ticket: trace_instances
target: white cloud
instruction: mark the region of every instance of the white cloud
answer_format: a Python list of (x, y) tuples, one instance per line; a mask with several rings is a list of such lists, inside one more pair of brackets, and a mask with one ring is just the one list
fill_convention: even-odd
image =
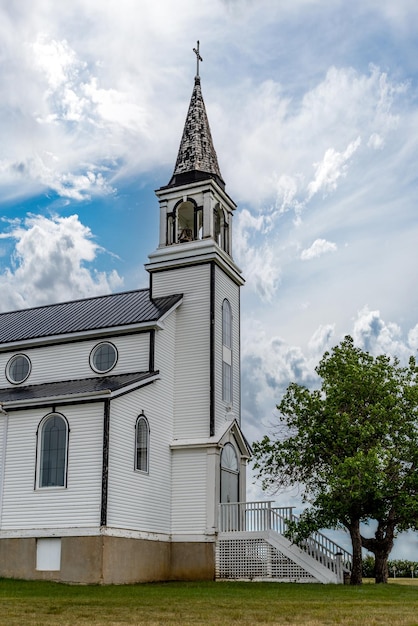
[(328, 193), (336, 189), (339, 178), (345, 175), (347, 170), (347, 164), (349, 160), (358, 149), (361, 143), (360, 137), (350, 143), (342, 154), (331, 148), (326, 150), (323, 160), (315, 165), (315, 179), (309, 183), (307, 188), (308, 194), (308, 199), (320, 191), (324, 193)]
[(300, 257), (303, 260), (310, 260), (321, 256), (326, 253), (331, 252), (336, 252), (337, 248), (336, 244), (328, 241), (324, 239), (316, 239), (310, 247), (302, 251)]
[(369, 138), (368, 143), (367, 141), (367, 146), (377, 150), (378, 149), (382, 149), (384, 145), (384, 140), (380, 134), (376, 133), (372, 133)]
[(3, 240), (12, 239), (15, 243), (12, 265), (4, 268), (0, 274), (1, 303), (0, 307), (3, 311), (107, 293), (122, 286), (122, 281), (116, 271), (108, 273), (100, 272), (94, 269), (89, 269), (88, 265), (96, 261), (101, 249), (94, 241), (91, 231), (80, 222), (77, 216), (48, 218), (36, 215), (27, 217), (23, 223), (13, 222), (9, 231), (0, 235)]
[(34, 65), (44, 72), (49, 86), (52, 92), (60, 87), (72, 82), (74, 82), (80, 72), (85, 69), (86, 64), (78, 61), (75, 51), (71, 49), (66, 40), (60, 41), (50, 38), (45, 34), (39, 34), (32, 47)]
[(318, 327), (308, 342), (308, 346), (310, 353), (318, 358), (327, 350), (331, 347), (331, 343), (333, 339), (335, 331), (335, 324), (328, 324), (323, 326), (322, 325)]
[(356, 345), (374, 354), (387, 354), (396, 356), (404, 362), (413, 354), (413, 345), (416, 334), (416, 327), (409, 331), (407, 338), (403, 336), (402, 330), (398, 323), (390, 322), (386, 322), (381, 316), (380, 311), (376, 310), (370, 310), (367, 305), (358, 312), (357, 317), (354, 323), (352, 334)]
[[(356, 253), (347, 249), (347, 239), (340, 243), (333, 232), (344, 222), (362, 229), (374, 210), (377, 189), (385, 204), (390, 197), (382, 191), (391, 182), (385, 172), (388, 167), (388, 159), (399, 160), (399, 150), (391, 143), (397, 135), (404, 136), (407, 126), (400, 125), (396, 107), (398, 100), (407, 93), (405, 83), (392, 81), (376, 67), (372, 65), (365, 74), (350, 68), (331, 68), (320, 82), (297, 100), (290, 101), (279, 85), (268, 82), (258, 92), (255, 85), (243, 85), (242, 101), (246, 103), (240, 115), (232, 108), (236, 118), (226, 121), (221, 136), (228, 137), (232, 128), (236, 155), (227, 161), (228, 172), (222, 171), (226, 180), (233, 185), (232, 196), (245, 197), (245, 216), (239, 236), (235, 238), (235, 253), (247, 279), (247, 286), (257, 291), (256, 282), (260, 285), (260, 251), (265, 260), (264, 269), (266, 275), (274, 273), (276, 280), (269, 280), (269, 288), (258, 293), (268, 293), (269, 300), (278, 295), (278, 288), (286, 279), (288, 269), (296, 259), (301, 259), (301, 242), (310, 238), (317, 241), (312, 248), (302, 252), (302, 259), (307, 260), (326, 252), (335, 251), (342, 243), (346, 249), (343, 259)], [(224, 145), (222, 152), (228, 151), (229, 147)], [(352, 231), (347, 230), (348, 242)], [(285, 217), (289, 211), (293, 219)]]
[(408, 332), (408, 343), (411, 349), (415, 351), (418, 350), (418, 324)]

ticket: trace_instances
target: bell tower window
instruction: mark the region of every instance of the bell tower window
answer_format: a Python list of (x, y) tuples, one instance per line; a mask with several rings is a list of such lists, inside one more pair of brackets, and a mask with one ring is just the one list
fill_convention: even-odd
[(213, 236), (215, 241), (223, 250), (229, 254), (230, 250), (229, 235), (229, 229), (228, 218), (224, 211), (218, 203), (214, 208), (213, 223)]
[(171, 245), (175, 243), (185, 243), (203, 238), (203, 207), (198, 207), (195, 201), (191, 197), (185, 200), (179, 201), (174, 208), (172, 213), (167, 213), (166, 245)]
[(192, 241), (195, 237), (194, 234), (194, 205), (190, 202), (183, 202), (178, 209), (177, 232), (178, 238), (178, 243), (184, 243), (188, 241)]
[(221, 245), (222, 222), (222, 213), (220, 208), (218, 204), (214, 209), (214, 238), (216, 242), (220, 247)]

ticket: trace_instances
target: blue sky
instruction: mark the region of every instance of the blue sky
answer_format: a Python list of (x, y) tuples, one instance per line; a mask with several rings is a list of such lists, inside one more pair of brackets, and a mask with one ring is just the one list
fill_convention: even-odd
[[(262, 437), (274, 421), (274, 408), (289, 381), (311, 384), (319, 357), (346, 334), (352, 334), (358, 345), (375, 353), (387, 352), (404, 359), (418, 350), (417, 240), (418, 140), (418, 7), (416, 0), (291, 0), (120, 0), (24, 1), (13, 4), (0, 0), (0, 188), (0, 310), (6, 310), (148, 285), (143, 265), (157, 245), (159, 216), (154, 190), (167, 183), (172, 173), (193, 84), (195, 58), (192, 49), (200, 38), (202, 88), (220, 166), (229, 194), (239, 205), (235, 216), (233, 255), (247, 280), (242, 296), (243, 427), (250, 441)], [(416, 534), (398, 540), (397, 555), (418, 558)], [(249, 498), (259, 498), (259, 487), (249, 482)], [(288, 505), (297, 501), (291, 493), (280, 499)]]

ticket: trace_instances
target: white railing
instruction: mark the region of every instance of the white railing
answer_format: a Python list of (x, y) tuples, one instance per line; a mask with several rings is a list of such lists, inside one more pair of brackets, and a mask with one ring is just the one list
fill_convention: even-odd
[[(219, 524), (218, 528), (220, 533), (275, 531), (281, 535), (285, 535), (289, 528), (289, 521), (298, 523), (298, 517), (293, 514), (293, 507), (274, 507), (272, 501), (261, 501), (257, 502), (222, 503), (219, 508)], [(329, 538), (317, 531), (302, 543), (299, 547), (317, 561), (333, 571), (342, 567), (346, 571), (351, 570), (351, 554)]]
[(247, 502), (229, 503), (221, 504), (219, 510), (219, 532), (232, 532), (245, 531), (260, 532), (270, 530), (274, 530), (282, 535), (287, 527), (287, 521), (292, 519), (292, 507), (272, 507), (272, 501), (259, 501), (257, 502)]

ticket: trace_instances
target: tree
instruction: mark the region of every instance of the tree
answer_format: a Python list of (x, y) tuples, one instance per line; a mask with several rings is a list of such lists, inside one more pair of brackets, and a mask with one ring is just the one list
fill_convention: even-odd
[[(316, 370), (321, 382), (320, 389), (311, 390), (294, 382), (289, 385), (279, 405), (279, 427), (272, 437), (266, 436), (254, 445), (255, 466), (264, 489), (284, 490), (299, 485), (303, 501), (309, 505), (292, 531), (293, 541), (299, 542), (313, 531), (323, 528), (345, 528), (351, 536), (353, 557), (351, 584), (362, 584), (362, 547), (375, 554), (375, 582), (387, 582), (387, 560), (398, 531), (418, 528), (418, 370), (414, 357), (410, 358), (408, 366), (402, 367), (397, 359), (382, 355), (375, 357), (354, 346), (353, 339), (347, 336), (340, 344), (324, 354)], [(365, 537), (361, 531), (361, 524), (372, 520), (377, 524), (374, 537)]]

